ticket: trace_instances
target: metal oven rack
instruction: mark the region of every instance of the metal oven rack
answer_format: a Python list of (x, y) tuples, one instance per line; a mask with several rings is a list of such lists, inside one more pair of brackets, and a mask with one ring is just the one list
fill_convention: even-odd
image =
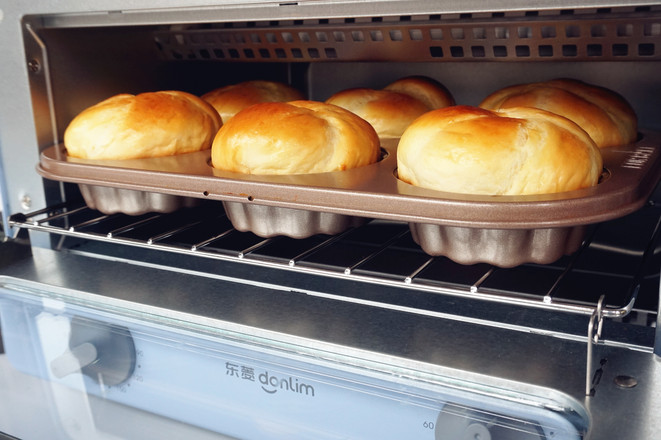
[[(202, 203), (198, 206), (167, 214), (152, 213), (139, 216), (120, 214), (106, 215), (82, 205), (63, 204), (24, 214), (13, 214), (8, 222), (18, 232), (21, 228), (61, 236), (57, 248), (65, 249), (68, 241), (101, 242), (237, 263), (299, 273), (415, 292), (426, 296), (437, 295), (473, 301), (502, 304), (514, 307), (588, 316), (586, 379), (586, 395), (592, 392), (594, 346), (601, 340), (604, 318), (625, 318), (636, 306), (652, 317), (658, 308), (659, 263), (656, 251), (661, 220), (660, 208), (651, 203), (629, 216), (592, 226), (579, 251), (550, 265), (525, 265), (510, 269), (503, 269), (484, 264), (463, 266), (443, 257), (431, 257), (422, 252), (412, 239), (407, 223), (375, 220), (335, 236), (320, 235), (301, 240), (285, 237), (263, 238), (234, 229), (219, 203)], [(447, 316), (454, 311), (427, 309), (419, 302), (385, 303), (362, 297), (356, 292), (336, 292), (332, 291), (315, 293), (335, 299), (422, 313), (432, 316)], [(640, 290), (646, 290), (648, 294), (639, 296)]]
[[(656, 283), (646, 274), (654, 254), (659, 228), (658, 208), (652, 204), (630, 216), (593, 227), (579, 251), (550, 265), (526, 265), (517, 268), (503, 269), (484, 264), (462, 266), (442, 257), (431, 257), (423, 253), (413, 241), (407, 225), (403, 223), (374, 220), (366, 225), (335, 236), (320, 235), (301, 240), (284, 237), (263, 238), (235, 230), (219, 204), (209, 203), (168, 215), (155, 213), (136, 216), (120, 214), (106, 215), (82, 205), (73, 206), (64, 204), (25, 214), (13, 214), (8, 223), (15, 227), (45, 232), (62, 236), (59, 247), (63, 247), (65, 237), (106, 242), (310, 274), (431, 293), (590, 316), (600, 309), (600, 316), (607, 318), (624, 318), (634, 309), (641, 285)], [(597, 284), (592, 283), (597, 262), (604, 267), (598, 277), (609, 274), (608, 281)], [(637, 236), (621, 239), (613, 236), (611, 228), (621, 228)], [(642, 307), (653, 313), (656, 304), (648, 304)], [(591, 286), (593, 291), (586, 291), (585, 286)]]

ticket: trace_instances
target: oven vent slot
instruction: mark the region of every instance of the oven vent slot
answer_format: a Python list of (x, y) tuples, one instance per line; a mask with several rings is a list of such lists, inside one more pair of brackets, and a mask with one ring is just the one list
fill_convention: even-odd
[(648, 10), (629, 13), (616, 13), (607, 8), (591, 14), (570, 10), (551, 15), (548, 11), (514, 16), (510, 14), (495, 14), (486, 18), (479, 14), (461, 14), (418, 17), (374, 17), (370, 19), (318, 20), (316, 24), (305, 20), (298, 22), (273, 22), (194, 26), (186, 28), (177, 26), (154, 34), (155, 45), (162, 58), (175, 61), (308, 62), (331, 61), (502, 61), (661, 60), (661, 13)]
[[(266, 239), (234, 230), (220, 204), (212, 203), (166, 215), (150, 213), (143, 216), (105, 215), (84, 206), (73, 207), (65, 205), (48, 208), (28, 214), (16, 214), (10, 217), (10, 226), (49, 233), (62, 237), (60, 247), (74, 248), (87, 241), (91, 243), (107, 243), (245, 264), (403, 289), (412, 292), (460, 297), (472, 301), (487, 301), (530, 308), (558, 311), (590, 316), (596, 310), (600, 296), (605, 295), (603, 317), (622, 318), (630, 313), (641, 289), (646, 291), (644, 299), (635, 304), (637, 315), (655, 319), (659, 275), (653, 261), (658, 232), (659, 209), (649, 205), (633, 215), (596, 226), (579, 253), (550, 265), (525, 265), (510, 269), (502, 269), (483, 264), (468, 266), (459, 265), (443, 257), (430, 257), (421, 251), (411, 238), (407, 224), (375, 220), (361, 227), (333, 237), (321, 235), (302, 240), (283, 237)], [(617, 236), (617, 231), (628, 231), (626, 239)], [(406, 301), (406, 294), (397, 301)]]

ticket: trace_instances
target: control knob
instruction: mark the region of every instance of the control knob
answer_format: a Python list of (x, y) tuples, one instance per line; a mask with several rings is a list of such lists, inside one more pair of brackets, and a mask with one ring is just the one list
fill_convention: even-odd
[(73, 317), (71, 321), (71, 331), (69, 341), (69, 349), (51, 361), (50, 366), (54, 377), (61, 378), (79, 372), (89, 377), (98, 383), (107, 386), (119, 385), (129, 379), (135, 370), (136, 362), (136, 352), (133, 339), (128, 328), (91, 319), (79, 317)]

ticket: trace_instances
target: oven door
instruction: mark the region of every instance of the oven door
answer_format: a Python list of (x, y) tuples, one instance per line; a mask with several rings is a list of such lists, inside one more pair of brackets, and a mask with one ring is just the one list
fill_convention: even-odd
[[(5, 392), (22, 396), (17, 402), (32, 405), (35, 399), (47, 403), (37, 412), (25, 412), (27, 419), (49, 415), (60, 438), (90, 438), (152, 436), (165, 429), (180, 432), (201, 430), (237, 438), (444, 438), (549, 439), (609, 438), (604, 431), (616, 431), (626, 438), (649, 438), (656, 428), (654, 414), (660, 407), (652, 397), (661, 377), (661, 369), (652, 352), (599, 344), (595, 353), (601, 364), (594, 378), (595, 393), (583, 395), (586, 339), (569, 333), (544, 334), (526, 326), (419, 313), (412, 308), (385, 308), (373, 304), (331, 300), (322, 280), (304, 290), (291, 290), (285, 285), (243, 279), (247, 267), (221, 262), (217, 273), (233, 273), (233, 277), (167, 270), (166, 266), (138, 265), (34, 248), (32, 255), (4, 267), (0, 285), (0, 319), (6, 355), (2, 355)], [(0, 430), (26, 439), (38, 434), (41, 425), (4, 418)], [(635, 418), (619, 424), (611, 419), (621, 411)], [(21, 406), (5, 403), (2, 413), (11, 415)], [(29, 387), (17, 392), (14, 379)]]

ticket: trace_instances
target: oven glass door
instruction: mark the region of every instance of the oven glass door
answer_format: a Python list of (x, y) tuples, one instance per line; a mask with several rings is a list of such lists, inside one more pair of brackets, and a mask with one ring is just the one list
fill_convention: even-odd
[[(176, 313), (135, 316), (124, 314), (118, 305), (105, 304), (101, 309), (91, 301), (95, 296), (7, 278), (0, 289), (0, 319), (6, 354), (13, 367), (22, 372), (90, 395), (90, 411), (97, 412), (95, 419), (112, 432), (121, 428), (104, 418), (105, 402), (117, 403), (232, 437), (247, 439), (311, 438), (318, 439), (376, 438), (383, 439), (447, 439), (470, 438), (519, 439), (579, 439), (586, 424), (569, 400), (560, 402), (544, 396), (543, 390), (528, 394), (447, 377), (398, 365), (383, 365), (384, 359), (347, 348), (309, 344), (247, 328), (235, 328), (222, 322), (186, 323)], [(56, 409), (66, 411), (68, 402), (55, 399)], [(86, 297), (87, 305), (79, 304)]]

